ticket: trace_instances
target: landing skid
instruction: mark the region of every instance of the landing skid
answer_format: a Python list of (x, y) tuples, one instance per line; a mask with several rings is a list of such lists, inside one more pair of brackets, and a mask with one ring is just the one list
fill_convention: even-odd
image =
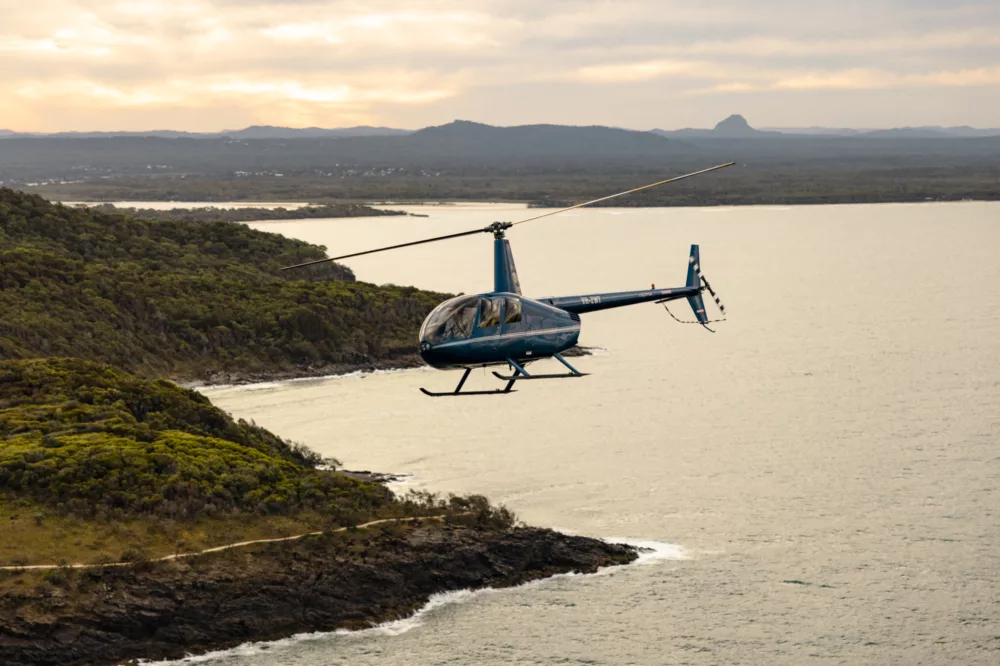
[(570, 373), (552, 374), (530, 375), (526, 376), (516, 375), (505, 376), (500, 374), (499, 372), (493, 371), (492, 374), (499, 379), (506, 381), (513, 381), (536, 380), (545, 379), (568, 378), (576, 378), (588, 376), (589, 373), (582, 373), (576, 374)]
[(581, 373), (577, 370), (558, 354), (554, 354), (553, 357), (569, 369), (570, 373), (560, 374), (547, 374), (531, 375), (520, 365), (510, 358), (508, 362), (515, 370), (514, 374), (509, 376), (505, 376), (495, 371), (492, 374), (499, 379), (510, 382), (540, 379), (575, 378), (587, 376), (588, 373)]
[(481, 391), (470, 391), (462, 392), (461, 390), (473, 368), (466, 368), (463, 375), (454, 391), (450, 392), (433, 392), (421, 387), (420, 391), (426, 395), (431, 397), (489, 395), (499, 395), (515, 392), (512, 388), (514, 381), (509, 381), (504, 389), (500, 389)]
[(477, 391), (468, 391), (462, 392), (458, 391), (448, 392), (433, 392), (421, 387), (420, 391), (424, 394), (431, 397), (446, 397), (484, 395), (501, 395), (516, 392), (515, 390), (507, 390), (501, 389)]
[(508, 357), (507, 362), (514, 370), (513, 375), (505, 376), (495, 371), (491, 374), (507, 383), (503, 389), (472, 391), (462, 392), (462, 388), (473, 368), (466, 368), (455, 390), (450, 392), (434, 392), (421, 387), (420, 391), (426, 395), (431, 397), (487, 395), (502, 395), (514, 392), (513, 387), (516, 381), (538, 379), (574, 378), (587, 376), (587, 373), (581, 373), (577, 370), (558, 354), (552, 356), (559, 361), (571, 371), (565, 374), (551, 374), (531, 375), (519, 364), (514, 360)]

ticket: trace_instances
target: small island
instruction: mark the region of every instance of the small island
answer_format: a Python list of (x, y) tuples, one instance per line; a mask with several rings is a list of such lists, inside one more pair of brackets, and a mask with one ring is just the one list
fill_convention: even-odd
[(212, 222), (217, 221), (242, 222), (277, 220), (326, 219), (352, 217), (407, 216), (405, 211), (377, 209), (371, 206), (354, 203), (341, 203), (303, 206), (289, 209), (284, 207), (239, 207), (225, 208), (212, 206), (200, 208), (185, 208), (181, 207), (166, 209), (123, 207), (107, 203), (87, 206), (91, 209), (105, 213), (115, 213), (137, 218), (153, 220), (174, 220)]

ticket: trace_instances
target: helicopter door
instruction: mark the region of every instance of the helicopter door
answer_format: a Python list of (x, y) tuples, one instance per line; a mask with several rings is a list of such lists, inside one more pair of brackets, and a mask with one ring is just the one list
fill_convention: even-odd
[(513, 297), (504, 297), (505, 303), (503, 317), (502, 331), (508, 341), (513, 338), (507, 334), (515, 333), (524, 330), (524, 319), (523, 306), (520, 299)]
[(520, 324), (523, 320), (523, 315), (522, 304), (519, 299), (510, 297), (505, 297), (505, 309), (503, 322), (505, 331)]
[(478, 322), (479, 334), (477, 337), (482, 337), (484, 342), (489, 349), (496, 349), (499, 343), (500, 326), (502, 318), (502, 310), (504, 299), (493, 297), (482, 297), (479, 303), (479, 318)]

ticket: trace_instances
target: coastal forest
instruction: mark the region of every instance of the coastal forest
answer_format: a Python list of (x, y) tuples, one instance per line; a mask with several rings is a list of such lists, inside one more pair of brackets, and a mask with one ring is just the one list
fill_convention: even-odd
[(519, 525), (511, 512), (479, 495), (442, 497), (415, 490), (398, 497), (376, 475), (340, 470), (340, 463), (216, 409), (205, 395), (174, 382), (236, 381), (415, 363), (417, 330), (426, 313), (445, 296), (409, 287), (363, 283), (343, 266), (327, 264), (281, 273), (280, 267), (325, 257), (325, 249), (232, 222), (183, 218), (150, 220), (124, 212), (67, 207), (9, 189), (0, 189), (0, 562), (0, 664), (109, 664), (171, 658), (304, 632), (357, 629), (410, 615), (433, 594), (468, 588), (515, 585), (558, 573), (587, 572), (636, 559), (636, 549)]
[(192, 381), (297, 374), (415, 362), (416, 334), (422, 319), (444, 296), (409, 287), (379, 286), (358, 281), (348, 268), (328, 264), (282, 273), (280, 267), (325, 257), (324, 249), (278, 235), (255, 231), (242, 224), (181, 219), (152, 221), (127, 215), (59, 205), (8, 189), (0, 189), (0, 344), (0, 360), (56, 356), (107, 362), (142, 376)]
[(12, 537), (0, 547), (0, 564), (72, 557), (108, 561), (259, 536), (270, 537), (387, 517), (404, 517), (430, 512), (474, 513), (482, 524), (509, 526), (514, 518), (480, 498), (395, 498), (381, 482), (336, 472), (337, 463), (255, 425), (232, 419), (199, 393), (173, 382), (232, 380), (414, 363), (417, 330), (424, 317), (444, 296), (410, 287), (379, 286), (358, 281), (348, 268), (331, 263), (283, 274), (280, 267), (326, 256), (323, 248), (232, 222), (189, 219), (148, 220), (119, 212), (67, 207), (9, 189), (0, 189), (0, 506), (0, 519)]

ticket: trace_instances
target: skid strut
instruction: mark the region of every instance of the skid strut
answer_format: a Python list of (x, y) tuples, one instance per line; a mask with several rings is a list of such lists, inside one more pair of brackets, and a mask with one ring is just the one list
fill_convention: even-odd
[(509, 376), (502, 375), (494, 370), (493, 374), (498, 378), (512, 383), (518, 381), (540, 379), (573, 378), (587, 376), (587, 373), (581, 373), (565, 360), (560, 354), (557, 353), (552, 355), (571, 372), (567, 373), (547, 374), (531, 375), (519, 364), (513, 359), (507, 358), (508, 364), (514, 369), (514, 373)]

